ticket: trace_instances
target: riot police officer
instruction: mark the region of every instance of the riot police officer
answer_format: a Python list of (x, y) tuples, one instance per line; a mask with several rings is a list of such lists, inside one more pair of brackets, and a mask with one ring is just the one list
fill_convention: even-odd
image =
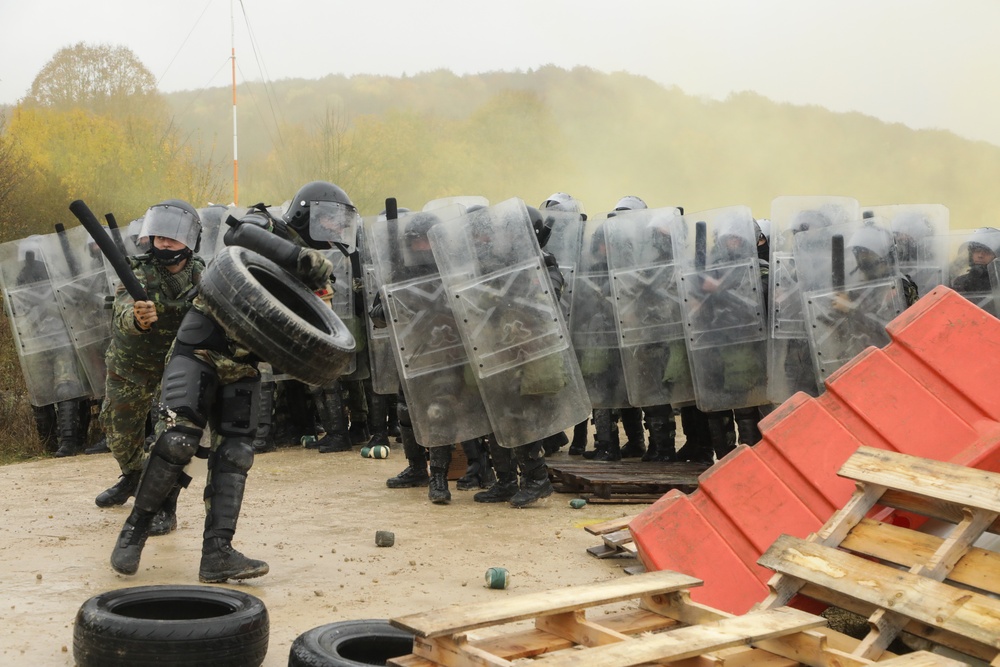
[[(233, 547), (232, 543), (254, 454), (252, 443), (255, 434), (260, 375), (256, 365), (267, 350), (249, 350), (246, 343), (232, 337), (209, 312), (205, 295), (199, 295), (181, 323), (164, 371), (162, 402), (165, 428), (154, 444), (130, 514), (121, 531), (111, 557), (111, 565), (120, 574), (135, 574), (153, 517), (199, 447), (205, 428), (211, 422), (215, 434), (208, 457), (208, 478), (206, 484), (206, 517), (199, 574), (201, 582), (214, 583), (258, 577), (270, 571), (267, 562), (247, 557)], [(332, 266), (318, 249), (329, 247), (311, 223), (313, 205), (324, 209), (324, 219), (356, 224), (357, 212), (346, 193), (332, 183), (312, 182), (300, 189), (286, 213), (277, 220), (261, 204), (239, 221), (230, 219), (226, 245), (249, 244), (293, 271), (311, 290), (328, 290)]]

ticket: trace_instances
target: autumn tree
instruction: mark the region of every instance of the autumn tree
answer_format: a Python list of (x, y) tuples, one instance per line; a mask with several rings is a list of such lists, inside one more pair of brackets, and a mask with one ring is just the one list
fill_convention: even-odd
[(14, 138), (6, 130), (6, 118), (0, 114), (0, 242), (20, 238), (27, 235), (23, 222), (16, 214), (20, 200), (19, 193), (24, 189), (27, 182), (27, 159), (24, 152)]
[(94, 46), (81, 43), (61, 49), (37, 74), (22, 104), (63, 110), (81, 108), (99, 115), (119, 115), (132, 116), (138, 113), (164, 113), (165, 105), (157, 90), (155, 77), (127, 47), (103, 44)]
[(10, 132), (24, 149), (28, 159), (27, 171), (33, 178), (33, 204), (24, 214), (36, 220), (35, 224), (50, 228), (53, 223), (71, 221), (67, 208), (72, 199), (82, 198), (97, 212), (113, 212), (122, 221), (140, 216), (150, 204), (169, 198), (185, 199), (198, 207), (221, 198), (221, 166), (200, 155), (173, 124), (149, 70), (126, 47), (90, 46), (81, 43), (58, 52), (36, 77), (29, 92), (15, 110), (10, 123)]

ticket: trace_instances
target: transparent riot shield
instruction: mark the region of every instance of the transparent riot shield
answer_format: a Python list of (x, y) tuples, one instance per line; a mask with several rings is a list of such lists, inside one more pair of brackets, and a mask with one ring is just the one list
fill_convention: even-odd
[(687, 247), (684, 266), (679, 273), (679, 286), (689, 359), (693, 378), (696, 406), (703, 411), (718, 411), (766, 404), (766, 355), (767, 335), (762, 294), (763, 288), (756, 248), (756, 235), (750, 210), (742, 205), (688, 214), (684, 216), (688, 237), (695, 241)]
[(564, 280), (564, 285), (560, 298), (560, 308), (565, 321), (569, 323), (577, 264), (581, 255), (585, 225), (584, 219), (580, 214), (560, 211), (552, 209), (542, 209), (543, 223), (551, 231), (544, 251), (551, 253), (556, 259)]
[(870, 346), (882, 347), (889, 342), (886, 325), (904, 310), (906, 301), (895, 259), (893, 236), (884, 221), (871, 219), (804, 232), (795, 236), (794, 257), (797, 266), (814, 367), (821, 382), (866, 348)]
[(524, 202), (519, 199), (511, 199), (440, 224), (430, 229), (431, 244), (470, 359), (497, 444), (510, 448), (536, 441), (563, 431), (586, 419), (592, 408), (569, 338)]
[(893, 234), (896, 250), (897, 265), (901, 273), (910, 277), (916, 285), (921, 297), (936, 287), (945, 283), (945, 272), (948, 261), (946, 237), (949, 233), (950, 221), (949, 208), (938, 204), (899, 204), (867, 207), (864, 214), (886, 221)]
[(998, 314), (988, 267), (1000, 253), (1000, 230), (986, 227), (973, 230), (964, 230), (952, 232), (944, 237), (948, 249), (947, 254), (949, 261), (947, 265), (948, 285), (971, 302), (994, 316)]
[(994, 298), (993, 299), (992, 310), (984, 307), (984, 309), (991, 313), (994, 317), (1000, 317), (1000, 259), (997, 259), (989, 264), (988, 270)]
[(616, 322), (607, 253), (606, 224), (609, 219), (596, 217), (585, 222), (581, 251), (575, 270), (569, 326), (571, 339), (593, 408), (614, 408), (629, 407), (625, 377)]
[(780, 404), (799, 391), (816, 397), (822, 392), (823, 384), (816, 374), (809, 345), (802, 299), (795, 269), (793, 237), (798, 233), (855, 221), (861, 218), (859, 202), (854, 198), (833, 196), (784, 196), (773, 199), (771, 206), (771, 224), (768, 298), (769, 296), (768, 381), (767, 397), (770, 402)]
[(50, 279), (48, 266), (42, 251), (42, 237), (35, 236), (0, 244), (0, 282), (3, 288), (5, 309), (10, 323), (31, 404), (37, 406), (45, 406), (67, 400), (83, 398), (90, 395), (87, 379), (80, 367)]
[(356, 315), (354, 298), (352, 269), (350, 258), (346, 256), (338, 249), (324, 250), (324, 254), (333, 265), (334, 269), (332, 275), (333, 293), (330, 305), (332, 309), (352, 333), (358, 343), (357, 349), (351, 356), (351, 361), (346, 367), (343, 374), (345, 376), (355, 373), (357, 369), (357, 354), (368, 354), (361, 343), (365, 340), (364, 333), (358, 330), (361, 325)]
[(608, 253), (614, 305), (629, 404), (639, 407), (693, 402), (695, 395), (686, 348), (680, 297), (677, 286), (678, 259), (684, 256), (686, 229), (679, 208), (662, 208), (620, 212), (607, 222)]
[[(395, 395), (401, 384), (393, 352), (393, 346), (388, 328), (376, 328), (370, 318), (366, 317), (368, 349), (372, 387), (376, 393), (386, 395)], [(373, 304), (379, 292), (380, 284), (376, 272), (374, 255), (370, 247), (372, 236), (371, 226), (376, 222), (377, 218), (368, 216), (363, 221), (358, 245), (363, 276), (364, 291), (367, 304)]]
[(440, 198), (429, 201), (423, 206), (422, 211), (426, 212), (458, 206), (463, 212), (474, 207), (488, 207), (490, 204), (488, 198), (481, 196), (473, 196), (453, 196)]
[(222, 238), (228, 228), (224, 221), (228, 218), (229, 209), (226, 205), (217, 204), (197, 209), (202, 227), (200, 245), (196, 253), (208, 263), (224, 245)]
[(453, 444), (485, 435), (491, 431), (489, 419), (477, 386), (449, 299), (434, 259), (427, 234), (434, 224), (463, 215), (464, 208), (455, 206), (418, 213), (390, 220), (376, 220), (370, 227), (370, 238), (378, 279), (381, 284), (385, 310), (396, 362), (417, 441), (426, 447)]
[(89, 384), (90, 395), (96, 398), (103, 397), (106, 377), (105, 353), (110, 343), (112, 334), (111, 326), (112, 312), (108, 298), (111, 294), (103, 255), (84, 227), (79, 226), (43, 237), (42, 251), (46, 259), (54, 292), (73, 345)]

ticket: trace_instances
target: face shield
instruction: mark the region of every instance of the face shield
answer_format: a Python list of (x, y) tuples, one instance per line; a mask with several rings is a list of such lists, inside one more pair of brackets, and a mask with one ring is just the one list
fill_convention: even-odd
[(309, 234), (313, 240), (340, 244), (344, 246), (348, 254), (355, 252), (358, 226), (360, 222), (360, 217), (355, 207), (337, 202), (325, 201), (312, 201), (309, 207)]
[(139, 238), (150, 238), (156, 236), (168, 238), (181, 243), (189, 249), (196, 250), (201, 231), (201, 225), (199, 219), (195, 215), (181, 207), (168, 204), (158, 204), (149, 208), (143, 220)]

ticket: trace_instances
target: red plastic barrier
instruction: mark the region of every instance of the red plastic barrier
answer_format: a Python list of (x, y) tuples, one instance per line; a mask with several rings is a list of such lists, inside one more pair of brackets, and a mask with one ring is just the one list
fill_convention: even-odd
[(705, 585), (691, 590), (692, 599), (740, 615), (766, 596), (770, 571), (756, 564), (759, 557), (782, 533), (804, 538), (816, 530), (848, 500), (855, 486), (835, 473), (860, 444), (1000, 472), (1000, 321), (943, 286), (932, 291), (888, 325), (891, 342), (883, 349), (869, 348), (827, 379), (826, 390), (818, 399), (797, 393), (760, 423), (765, 438), (753, 448), (742, 446), (701, 475), (698, 490), (688, 496), (673, 490), (632, 520), (629, 527), (641, 560), (647, 570), (676, 570), (703, 579)]

